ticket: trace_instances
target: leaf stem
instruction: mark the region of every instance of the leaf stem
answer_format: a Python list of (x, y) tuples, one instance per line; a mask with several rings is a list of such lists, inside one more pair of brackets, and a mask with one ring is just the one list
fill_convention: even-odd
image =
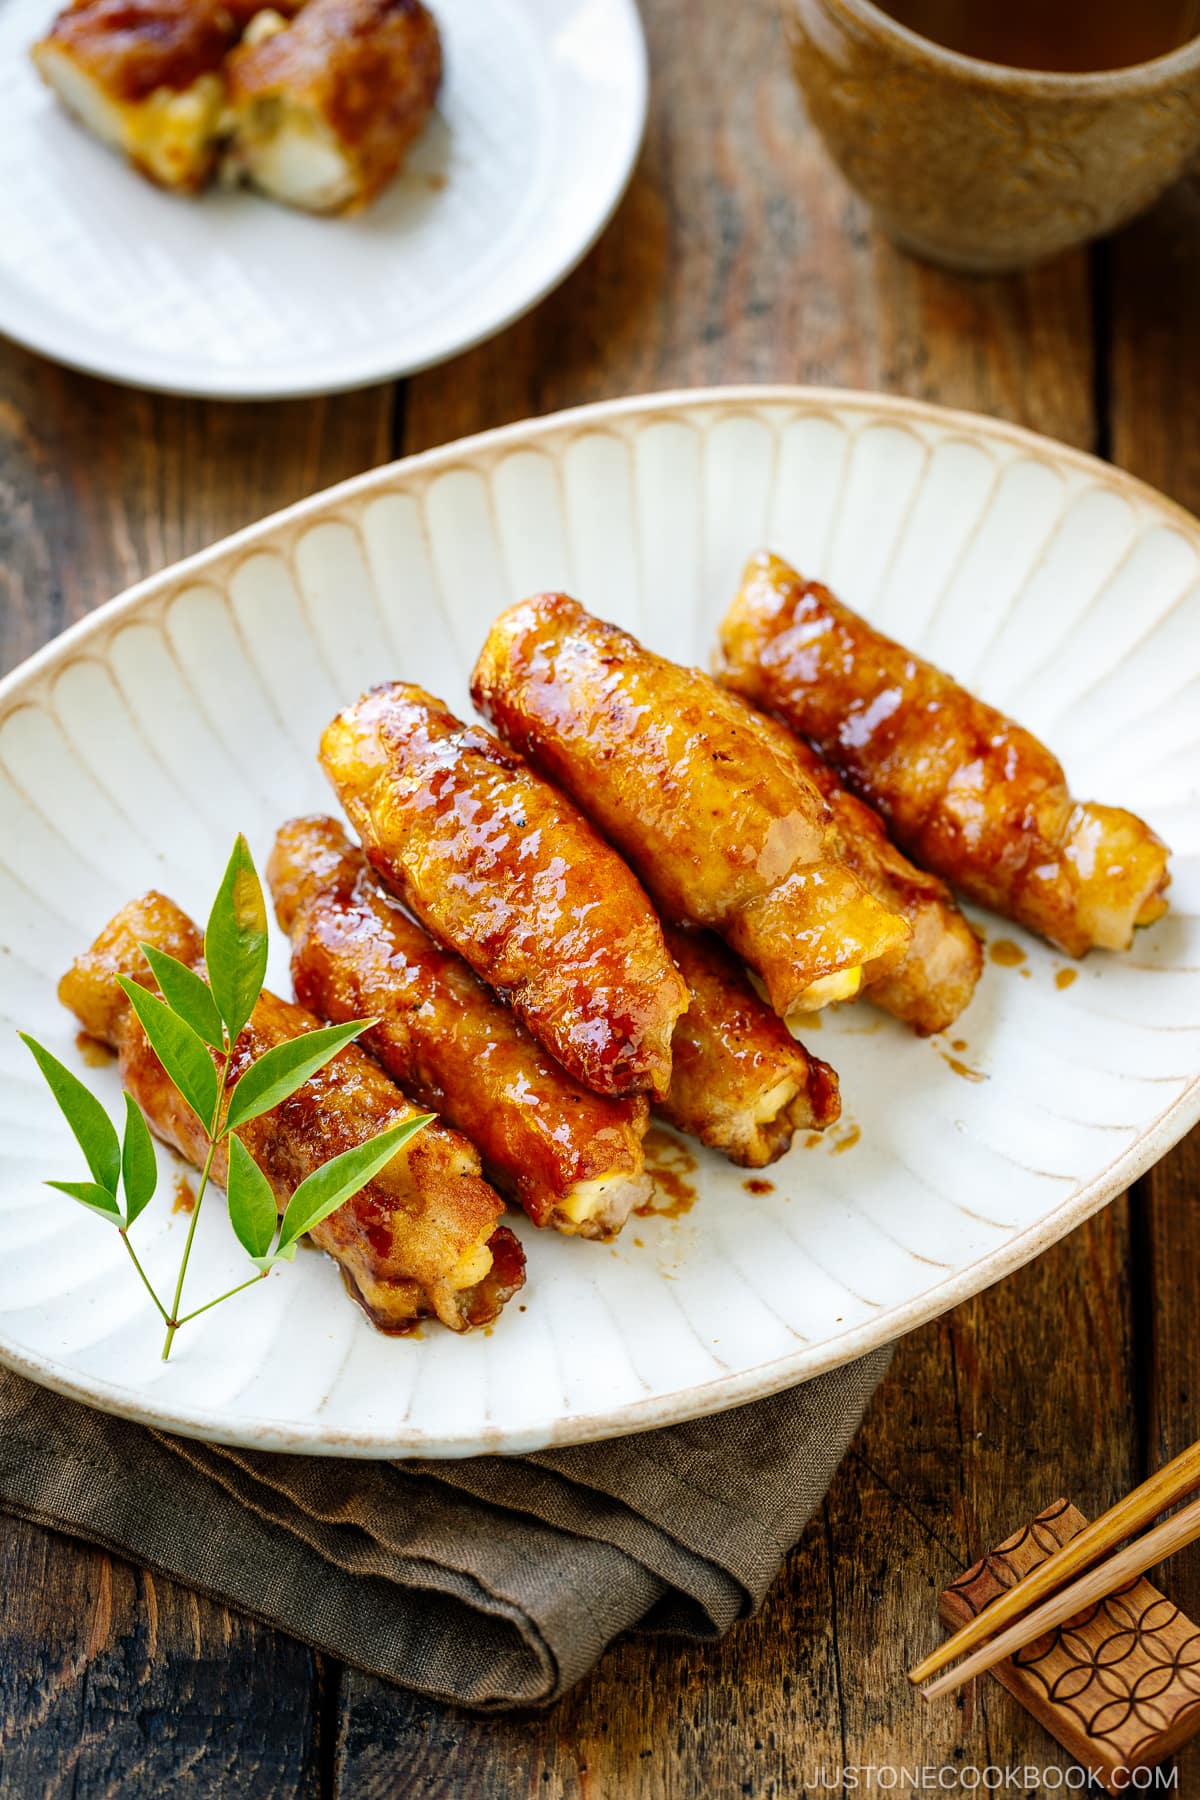
[(119, 1234), (138, 1274), (156, 1308), (165, 1322), (170, 1323), (169, 1315), (159, 1299), (148, 1278), (129, 1240), (126, 1228), (120, 1227)]
[(221, 1066), (217, 1097), (213, 1115), (208, 1130), (208, 1146), (195, 1201), (192, 1210), (167, 1327), (162, 1353), (163, 1362), (169, 1359), (175, 1333), (183, 1321), (179, 1317), (180, 1303), (200, 1209), (209, 1180), (218, 1142), (218, 1126), (221, 1118), (233, 1045), (227, 1039)]
[(266, 1278), (267, 1270), (257, 1272), (250, 1278), (175, 1321), (176, 1329), (247, 1288)]

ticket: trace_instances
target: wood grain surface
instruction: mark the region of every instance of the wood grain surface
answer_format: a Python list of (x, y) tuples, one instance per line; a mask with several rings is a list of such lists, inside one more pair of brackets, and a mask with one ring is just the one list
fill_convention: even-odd
[[(901, 1672), (936, 1640), (937, 1594), (969, 1561), (1063, 1491), (1093, 1514), (1200, 1432), (1200, 1336), (1194, 1327), (1200, 1279), (1200, 1148), (1193, 1144), (1031, 1267), (903, 1342), (852, 1453), (760, 1614), (711, 1647), (642, 1638), (616, 1645), (591, 1678), (549, 1714), (480, 1721), (342, 1669), (200, 1597), (36, 1527), (0, 1518), (0, 1795), (209, 1795), (667, 1800), (798, 1794), (842, 1765), (1069, 1767), (1066, 1755), (991, 1681), (933, 1710), (908, 1688)], [(722, 381), (792, 380), (890, 389), (1013, 419), (1113, 458), (1200, 510), (1200, 188), (1185, 186), (1115, 242), (1016, 278), (962, 279), (919, 267), (885, 244), (807, 129), (785, 66), (773, 0), (700, 8), (691, 0), (642, 0), (652, 58), (652, 117), (644, 153), (628, 196), (598, 248), (553, 297), (496, 341), (398, 388), (288, 405), (237, 407), (135, 395), (0, 346), (0, 659), (5, 667), (129, 582), (287, 502), (386, 458), (538, 412), (631, 391)], [(1168, 1587), (1190, 1613), (1200, 1611), (1200, 1558), (1180, 1559)], [(1186, 1752), (1179, 1791), (1200, 1780), (1200, 1755)]]

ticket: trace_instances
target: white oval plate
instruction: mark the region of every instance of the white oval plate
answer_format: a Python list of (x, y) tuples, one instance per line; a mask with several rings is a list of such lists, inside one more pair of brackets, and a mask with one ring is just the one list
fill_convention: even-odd
[[(579, 1441), (707, 1414), (805, 1379), (931, 1318), (1018, 1266), (1096, 1210), (1182, 1135), (1200, 1111), (1200, 820), (1196, 646), (1200, 638), (1200, 524), (1117, 470), (1015, 428), (902, 400), (796, 388), (643, 397), (510, 427), (376, 471), (281, 514), (136, 588), (54, 642), (0, 687), (0, 1108), (0, 1357), (40, 1382), (137, 1419), (231, 1443), (336, 1454), (450, 1456)], [(866, 1005), (827, 1016), (809, 1041), (841, 1071), (845, 1126), (766, 1171), (772, 1193), (749, 1194), (746, 1173), (698, 1150), (698, 1202), (686, 1217), (637, 1219), (611, 1248), (518, 1227), (529, 1254), (528, 1286), (490, 1331), (460, 1338), (432, 1325), (415, 1341), (379, 1337), (345, 1296), (335, 1266), (314, 1253), (186, 1330), (169, 1365), (159, 1362), (157, 1324), (112, 1232), (38, 1184), (77, 1172), (78, 1156), (12, 1027), (25, 1026), (78, 1066), (72, 1022), (54, 999), (57, 975), (119, 905), (154, 883), (197, 912), (207, 906), (235, 830), (245, 829), (261, 866), (282, 818), (332, 804), (313, 756), (320, 727), (367, 684), (402, 674), (467, 710), (466, 675), (493, 615), (517, 595), (561, 585), (672, 656), (705, 662), (746, 552), (765, 542), (832, 583), (849, 601), (1048, 737), (1081, 793), (1138, 808), (1174, 847), (1172, 911), (1124, 956), (1092, 955), (1060, 991), (1061, 957), (1008, 925), (986, 924), (1025, 949), (1020, 969), (989, 965), (974, 1003), (947, 1040), (921, 1041)], [(195, 1301), (232, 1285), (243, 1267), (219, 1199), (202, 1214), (188, 1292)], [(165, 1285), (186, 1224), (166, 1196), (137, 1225), (145, 1260)], [(286, 947), (275, 942), (271, 981), (287, 991)], [(88, 1071), (117, 1111), (113, 1073)], [(948, 1055), (987, 1079), (962, 1079)]]
[(394, 185), (362, 216), (341, 221), (308, 218), (248, 193), (209, 192), (195, 201), (157, 191), (68, 118), (29, 63), (28, 48), (53, 18), (57, 0), (5, 0), (0, 24), (0, 332), (72, 367), (165, 392), (243, 399), (308, 395), (351, 388), (428, 367), (492, 335), (534, 305), (576, 265), (607, 223), (630, 177), (644, 127), (647, 87), (645, 44), (632, 0), (433, 0), (445, 47), (446, 77), (437, 112)]

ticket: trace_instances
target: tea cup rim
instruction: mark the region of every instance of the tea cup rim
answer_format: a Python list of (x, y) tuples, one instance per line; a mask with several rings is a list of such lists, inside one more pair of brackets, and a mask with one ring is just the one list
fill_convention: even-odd
[(1200, 67), (1200, 31), (1181, 45), (1153, 59), (1108, 70), (1084, 71), (1054, 71), (1012, 66), (974, 57), (940, 44), (903, 25), (871, 0), (833, 0), (834, 5), (862, 28), (868, 29), (911, 55), (922, 57), (946, 72), (1001, 90), (1076, 97), (1137, 92), (1158, 87), (1177, 73), (1191, 73)]

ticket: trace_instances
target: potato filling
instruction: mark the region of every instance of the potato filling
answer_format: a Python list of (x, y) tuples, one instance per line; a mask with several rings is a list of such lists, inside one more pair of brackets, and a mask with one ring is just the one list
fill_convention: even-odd
[(816, 1011), (828, 1005), (851, 999), (859, 992), (862, 984), (862, 966), (855, 966), (847, 969), (836, 971), (813, 982), (799, 995), (792, 1010), (801, 1013)]

